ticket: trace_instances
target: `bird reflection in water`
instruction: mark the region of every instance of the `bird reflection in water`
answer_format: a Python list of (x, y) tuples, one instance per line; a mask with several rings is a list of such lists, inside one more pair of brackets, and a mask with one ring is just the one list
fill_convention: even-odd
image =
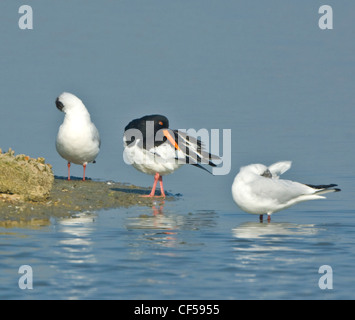
[(147, 209), (145, 208), (145, 212), (140, 214), (139, 216), (127, 218), (127, 222), (126, 227), (129, 230), (147, 230), (141, 234), (146, 240), (153, 241), (165, 247), (174, 247), (178, 245), (178, 241), (177, 237), (178, 233), (177, 231), (182, 222), (182, 217), (177, 215), (165, 214), (164, 209), (165, 203), (164, 199), (160, 201), (154, 202), (151, 208), (151, 214), (147, 214)]
[(234, 281), (241, 283), (257, 283), (262, 273), (269, 275), (276, 274), (278, 278), (282, 272), (288, 267), (295, 265), (302, 265), (306, 263), (312, 253), (312, 249), (304, 245), (305, 241), (305, 237), (312, 237), (320, 231), (315, 225), (309, 224), (276, 223), (268, 224), (261, 224), (258, 222), (247, 222), (239, 225), (231, 230), (234, 238), (234, 242), (232, 260), (230, 267), (235, 268), (234, 277)]
[(64, 287), (68, 286), (68, 299), (77, 299), (80, 297), (90, 296), (96, 289), (92, 285), (93, 281), (90, 275), (91, 267), (97, 263), (97, 259), (94, 253), (93, 248), (94, 242), (92, 236), (95, 230), (94, 222), (97, 215), (90, 212), (84, 212), (72, 217), (59, 220), (56, 227), (58, 232), (58, 243), (57, 248), (54, 252), (59, 258), (60, 263), (52, 266), (58, 273), (62, 273), (62, 277), (65, 281), (54, 284), (58, 287)]
[(279, 238), (285, 236), (310, 235), (316, 234), (318, 231), (315, 227), (315, 225), (309, 224), (303, 224), (281, 223), (265, 224), (261, 224), (258, 222), (246, 222), (231, 230), (235, 238), (244, 239), (252, 239), (261, 238), (265, 237), (278, 239)]

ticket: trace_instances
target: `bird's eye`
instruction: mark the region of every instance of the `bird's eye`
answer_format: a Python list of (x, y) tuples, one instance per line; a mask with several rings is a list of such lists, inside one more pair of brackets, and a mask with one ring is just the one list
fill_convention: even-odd
[(159, 125), (163, 126), (163, 122), (161, 121), (159, 121)]

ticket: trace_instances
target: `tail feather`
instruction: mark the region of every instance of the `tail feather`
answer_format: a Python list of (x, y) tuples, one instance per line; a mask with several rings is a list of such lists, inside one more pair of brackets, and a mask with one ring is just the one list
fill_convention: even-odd
[(318, 194), (322, 194), (332, 192), (338, 192), (342, 190), (338, 188), (333, 188), (337, 186), (337, 184), (321, 185), (317, 185), (305, 184), (308, 186), (312, 188), (318, 190), (314, 193)]
[(190, 164), (192, 165), (206, 171), (211, 174), (213, 173), (211, 172), (207, 169), (201, 165), (197, 163), (192, 163), (194, 164)]

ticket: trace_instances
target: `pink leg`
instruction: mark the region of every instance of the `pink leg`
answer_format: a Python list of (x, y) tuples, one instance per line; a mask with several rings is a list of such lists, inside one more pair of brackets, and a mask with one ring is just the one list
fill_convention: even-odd
[(71, 164), (69, 161), (67, 167), (68, 165), (68, 180), (70, 180), (70, 170)]
[(154, 181), (152, 189), (150, 194), (148, 195), (142, 195), (142, 197), (151, 197), (155, 196), (155, 194), (156, 186), (160, 176), (159, 173), (156, 173), (154, 179)]
[(83, 164), (83, 181), (85, 181), (85, 174), (86, 168), (86, 164)]
[(161, 195), (162, 197), (166, 197), (166, 194), (165, 196), (163, 185), (162, 176), (160, 176), (159, 179), (160, 187), (161, 191)]
[[(155, 207), (157, 206), (152, 206), (153, 212), (153, 216), (162, 215), (164, 215), (163, 208), (164, 210), (164, 206), (162, 205), (159, 208)], [(164, 201), (162, 201), (162, 203), (163, 205), (164, 203)]]
[(272, 222), (271, 221), (271, 215), (268, 215), (268, 223)]

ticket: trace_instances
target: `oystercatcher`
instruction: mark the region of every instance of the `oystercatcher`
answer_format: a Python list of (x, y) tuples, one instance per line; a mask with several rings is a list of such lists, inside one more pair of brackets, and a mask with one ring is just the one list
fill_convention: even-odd
[(165, 116), (156, 114), (154, 115), (148, 115), (138, 119), (133, 120), (126, 126), (123, 139), (124, 143), (124, 158), (126, 163), (133, 165), (133, 167), (142, 172), (147, 174), (154, 175), (154, 183), (151, 192), (147, 197), (151, 197), (155, 196), (155, 191), (158, 180), (160, 184), (161, 196), (165, 197), (162, 177), (172, 173), (184, 164), (190, 164), (210, 172), (201, 165), (205, 164), (215, 168), (216, 164), (212, 161), (221, 159), (219, 157), (206, 151), (203, 144), (200, 139), (197, 139), (188, 135), (182, 131), (169, 129), (169, 121)]

